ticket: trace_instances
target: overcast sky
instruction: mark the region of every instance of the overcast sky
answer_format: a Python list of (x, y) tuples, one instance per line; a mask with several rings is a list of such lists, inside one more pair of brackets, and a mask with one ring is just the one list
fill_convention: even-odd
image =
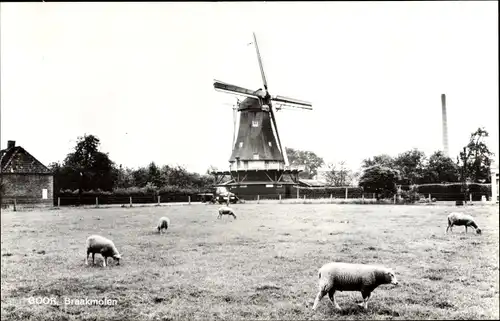
[(101, 148), (115, 163), (130, 167), (144, 166), (153, 161), (159, 164), (180, 164), (192, 171), (203, 172), (211, 165), (226, 169), (231, 152), (233, 115), (230, 104), (236, 97), (213, 90), (213, 78), (255, 90), (262, 86), (255, 50), (251, 45), (252, 31), (256, 33), (271, 94), (288, 96), (313, 102), (313, 110), (283, 110), (276, 114), (280, 136), (286, 146), (314, 152), (329, 162), (345, 161), (356, 170), (362, 159), (382, 153), (393, 155), (416, 147), (428, 155), (442, 148), (441, 93), (447, 94), (447, 103), (450, 156), (455, 157), (468, 140), (470, 133), (482, 125), (490, 132), (489, 147), (498, 156), (498, 2), (494, 1), (448, 2), (414, 2), (168, 3), (1, 3), (1, 147), (5, 148), (8, 140), (14, 140), (45, 164), (62, 160), (84, 133), (96, 135), (101, 141)]

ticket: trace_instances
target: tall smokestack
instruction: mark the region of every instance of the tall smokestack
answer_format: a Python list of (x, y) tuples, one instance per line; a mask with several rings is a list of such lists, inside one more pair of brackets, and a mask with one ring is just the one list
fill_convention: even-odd
[(444, 152), (445, 155), (449, 157), (448, 146), (448, 136), (447, 123), (446, 104), (446, 98), (445, 94), (441, 94), (442, 108), (442, 137)]

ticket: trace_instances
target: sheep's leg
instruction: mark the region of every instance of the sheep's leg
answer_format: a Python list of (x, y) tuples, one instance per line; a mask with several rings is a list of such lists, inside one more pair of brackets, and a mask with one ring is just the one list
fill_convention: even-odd
[(85, 260), (85, 265), (88, 265), (88, 257), (90, 253), (90, 252), (88, 249), (87, 252)]
[(335, 299), (335, 290), (331, 289), (328, 293), (329, 298), (333, 305), (335, 309), (340, 310), (341, 310), (340, 306), (338, 304)]
[(233, 219), (236, 219), (236, 215), (234, 214), (231, 215), (235, 218)]
[(369, 299), (371, 295), (371, 292), (362, 292), (363, 299), (363, 303), (358, 304), (359, 306), (365, 308), (363, 309), (367, 309), (367, 304)]
[(95, 253), (92, 253), (92, 264), (95, 265)]
[(102, 257), (104, 258), (103, 263), (103, 267), (106, 267), (107, 265), (107, 257), (106, 256)]
[(319, 304), (319, 302), (327, 293), (326, 291), (322, 290), (320, 290), (317, 295), (314, 302), (312, 309), (314, 310), (316, 309), (318, 304)]
[(467, 235), (467, 225), (465, 225), (465, 232)]
[(449, 224), (446, 230), (446, 233), (448, 233), (448, 229), (449, 230), (451, 226)]

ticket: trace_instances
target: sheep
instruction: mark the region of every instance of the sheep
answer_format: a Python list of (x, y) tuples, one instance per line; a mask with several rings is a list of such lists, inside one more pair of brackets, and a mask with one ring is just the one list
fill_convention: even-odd
[(335, 309), (340, 310), (340, 306), (336, 302), (334, 295), (336, 291), (357, 291), (361, 292), (364, 302), (357, 305), (367, 310), (367, 304), (371, 294), (379, 285), (386, 284), (398, 284), (394, 271), (392, 269), (380, 266), (361, 264), (355, 264), (339, 262), (332, 262), (324, 265), (318, 270), (319, 280), (319, 291), (315, 299), (312, 309), (316, 309), (321, 299), (328, 293), (330, 299)]
[(106, 267), (108, 257), (112, 257), (117, 263), (118, 266), (120, 263), (121, 256), (118, 251), (116, 247), (112, 241), (102, 236), (98, 235), (92, 235), (87, 238), (86, 243), (87, 254), (85, 260), (85, 264), (88, 265), (88, 257), (91, 252), (92, 254), (93, 265), (95, 262), (95, 254), (100, 253), (104, 259), (103, 263), (103, 267)]
[(456, 212), (453, 212), (448, 215), (447, 219), (448, 223), (448, 226), (446, 230), (447, 234), (449, 229), (451, 232), (454, 225), (459, 226), (465, 226), (465, 233), (467, 233), (468, 226), (474, 228), (477, 234), (481, 234), (481, 230), (475, 222), (473, 217), (470, 215), (465, 214)]
[(164, 229), (167, 230), (170, 225), (170, 221), (169, 218), (165, 217), (161, 217), (159, 220), (157, 227), (159, 233), (162, 234), (162, 230)]
[(223, 216), (221, 215), (228, 215), (233, 216), (234, 219), (236, 219), (236, 215), (234, 213), (233, 209), (227, 206), (223, 206), (219, 208), (217, 219), (219, 219)]

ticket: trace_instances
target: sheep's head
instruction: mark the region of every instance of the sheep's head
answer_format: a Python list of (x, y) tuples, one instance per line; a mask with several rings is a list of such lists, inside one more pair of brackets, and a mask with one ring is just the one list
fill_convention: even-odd
[(385, 276), (387, 283), (393, 284), (396, 285), (398, 284), (398, 281), (393, 270), (391, 269), (387, 269), (385, 272)]
[(482, 232), (480, 228), (476, 228), (476, 232), (477, 234), (481, 234)]
[(120, 254), (116, 254), (112, 256), (113, 258), (117, 263), (118, 266), (120, 263), (121, 256)]

